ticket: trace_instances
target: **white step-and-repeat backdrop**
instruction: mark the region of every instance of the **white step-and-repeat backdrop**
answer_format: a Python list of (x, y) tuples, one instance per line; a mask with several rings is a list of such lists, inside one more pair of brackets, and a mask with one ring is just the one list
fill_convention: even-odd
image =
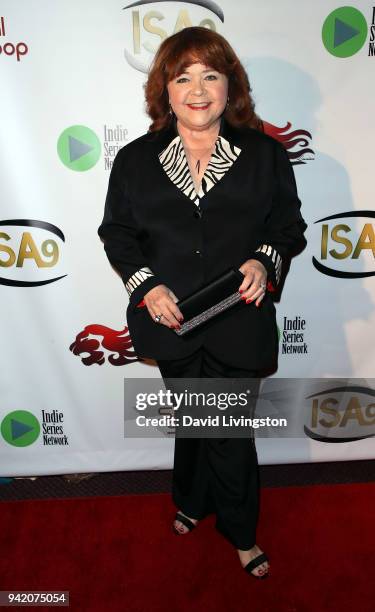
[[(308, 427), (295, 439), (259, 439), (257, 444), (260, 463), (354, 459), (374, 456), (375, 406), (371, 380), (375, 366), (375, 280), (374, 191), (375, 7), (362, 0), (345, 7), (332, 0), (310, 3), (293, 0), (246, 0), (135, 2), (127, 5), (126, 0), (3, 0), (0, 9), (0, 202), (0, 285), (1, 307), (0, 454), (2, 476), (172, 467), (173, 437), (127, 438), (124, 432), (124, 378), (160, 378), (156, 365), (138, 362), (126, 326), (127, 295), (121, 281), (109, 266), (96, 231), (102, 218), (110, 168), (117, 150), (146, 131), (150, 122), (144, 112), (143, 86), (149, 64), (161, 40), (187, 25), (203, 25), (221, 32), (232, 44), (246, 68), (265, 131), (283, 143), (293, 163), (307, 228), (308, 247), (293, 263), (277, 311), (280, 340), (279, 378), (327, 379), (322, 393), (317, 386)], [(353, 381), (338, 402), (335, 396), (338, 378)]]

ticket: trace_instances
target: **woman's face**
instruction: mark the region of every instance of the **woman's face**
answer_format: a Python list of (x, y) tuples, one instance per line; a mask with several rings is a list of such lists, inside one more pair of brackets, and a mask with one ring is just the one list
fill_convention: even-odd
[(168, 83), (169, 100), (172, 108), (178, 120), (188, 129), (201, 130), (208, 128), (218, 121), (226, 106), (228, 95), (228, 79), (225, 75), (201, 63), (194, 63), (185, 69), (185, 72), (176, 77)]

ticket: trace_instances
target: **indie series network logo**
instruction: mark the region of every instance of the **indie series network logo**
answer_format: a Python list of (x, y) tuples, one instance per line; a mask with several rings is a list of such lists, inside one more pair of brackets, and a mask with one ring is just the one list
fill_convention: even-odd
[(356, 54), (363, 46), (366, 40), (368, 30), (366, 20), (362, 13), (355, 8), (346, 6), (347, 7), (341, 7), (335, 10), (328, 15), (324, 22), (322, 30), (322, 37), (323, 43), (328, 52), (337, 57), (345, 58)]
[(88, 127), (81, 125), (74, 125), (65, 129), (61, 134), (58, 140), (57, 149), (59, 157), (63, 164), (72, 170), (81, 172), (89, 170), (98, 162), (101, 152), (101, 144), (96, 134)]
[(1, 424), (1, 433), (5, 441), (12, 445), (12, 446), (21, 447), (29, 446), (35, 442), (39, 436), (40, 432), (40, 425), (38, 420), (30, 411), (18, 410), (7, 414), (4, 418)]

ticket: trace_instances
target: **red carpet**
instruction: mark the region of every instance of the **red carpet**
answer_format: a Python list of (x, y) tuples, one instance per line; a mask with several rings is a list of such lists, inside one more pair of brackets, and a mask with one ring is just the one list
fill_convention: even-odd
[(262, 489), (260, 521), (258, 531), (258, 545), (269, 555), (272, 575), (266, 580), (258, 581), (241, 570), (235, 549), (213, 528), (214, 516), (207, 518), (190, 535), (177, 537), (169, 526), (175, 510), (168, 494), (96, 498), (0, 502), (1, 528), (0, 590), (70, 590), (71, 611), (175, 612), (225, 612), (229, 611), (274, 612), (372, 612), (375, 608), (373, 582), (375, 563), (375, 531), (374, 527), (375, 483), (363, 484)]

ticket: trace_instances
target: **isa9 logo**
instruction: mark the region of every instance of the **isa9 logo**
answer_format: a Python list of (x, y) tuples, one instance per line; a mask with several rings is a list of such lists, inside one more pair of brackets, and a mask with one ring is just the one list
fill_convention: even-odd
[(146, 73), (161, 42), (169, 36), (187, 27), (196, 26), (205, 27), (217, 31), (220, 22), (224, 23), (224, 15), (222, 9), (214, 2), (210, 0), (200, 0), (196, 1), (188, 0), (152, 0), (141, 0), (124, 6), (124, 16), (126, 20), (126, 38), (127, 44), (124, 50), (124, 56), (129, 65), (139, 71)]
[(0, 284), (15, 287), (35, 287), (49, 284), (65, 277), (64, 268), (62, 257), (65, 238), (61, 229), (54, 225), (45, 221), (28, 219), (9, 219), (0, 221)]
[(345, 279), (363, 278), (375, 275), (375, 236), (374, 225), (375, 211), (369, 210), (358, 210), (339, 213), (320, 219), (314, 223), (320, 231), (316, 241), (320, 251), (319, 256), (313, 256), (312, 261), (315, 268), (324, 275)]

